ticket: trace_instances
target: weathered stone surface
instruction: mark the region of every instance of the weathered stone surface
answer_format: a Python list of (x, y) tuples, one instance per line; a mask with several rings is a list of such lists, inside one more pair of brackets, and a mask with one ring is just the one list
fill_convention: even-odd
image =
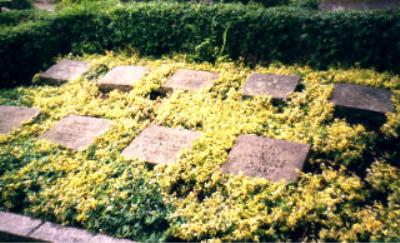
[(94, 141), (95, 138), (105, 133), (108, 129), (111, 122), (108, 120), (96, 118), (81, 116), (70, 115), (64, 118), (60, 121), (52, 128), (50, 129), (41, 136), (42, 139), (45, 139), (73, 150), (83, 150)]
[(331, 102), (338, 106), (354, 109), (361, 110), (371, 111), (379, 113), (393, 112), (394, 108), (393, 104), (391, 100), (391, 93), (389, 90), (370, 87), (366, 86), (349, 84), (336, 84), (331, 98)]
[(32, 232), (42, 224), (42, 221), (33, 219), (28, 217), (15, 214), (12, 213), (0, 212), (0, 232), (5, 232), (3, 233), (18, 235), (16, 236), (28, 237), (31, 232)]
[(280, 75), (268, 74), (252, 73), (248, 78), (244, 87), (244, 95), (248, 96), (261, 95), (267, 95), (271, 96), (275, 99), (286, 99), (288, 95), (294, 92), (300, 80), (300, 76), (292, 76)]
[(219, 77), (218, 73), (211, 72), (205, 71), (194, 70), (182, 69), (178, 69), (174, 74), (169, 80), (162, 84), (161, 88), (166, 91), (175, 89), (182, 90), (192, 91), (204, 88), (208, 88), (212, 86), (214, 81)]
[(132, 89), (134, 83), (142, 79), (147, 72), (147, 68), (142, 66), (116, 66), (98, 81), (99, 88), (104, 91), (108, 91), (114, 89), (118, 89), (124, 91), (128, 91)]
[(78, 78), (89, 70), (89, 64), (85, 62), (80, 61), (68, 60), (61, 60), (60, 62), (56, 64), (51, 67), (45, 72), (41, 74), (41, 78), (45, 80), (50, 83), (57, 84), (61, 84), (70, 80), (73, 80)]
[(367, 0), (369, 1), (363, 0), (321, 0), (319, 4), (319, 8), (323, 10), (336, 10), (334, 11), (341, 10), (383, 10), (396, 9), (400, 8), (400, 2), (397, 0)]
[(136, 158), (141, 159), (154, 164), (171, 163), (176, 161), (181, 150), (189, 148), (191, 145), (201, 134), (200, 132), (195, 132), (184, 129), (177, 129), (158, 126), (150, 126), (143, 131), (122, 153), (123, 156), (128, 159)]
[(0, 106), (0, 134), (8, 134), (14, 129), (20, 128), (24, 122), (31, 120), (35, 118), (40, 114), (40, 110), (35, 108), (31, 108), (15, 106)]
[(56, 224), (47, 222), (41, 226), (30, 235), (30, 237), (46, 241), (57, 242), (84, 242), (90, 242), (94, 236), (94, 235), (84, 230), (79, 229), (70, 227), (66, 227)]
[(227, 162), (223, 165), (222, 170), (226, 173), (238, 174), (241, 172), (245, 175), (255, 177), (259, 177), (268, 179), (272, 181), (278, 181), (282, 179), (288, 182), (294, 181), (298, 176), (298, 172), (302, 169), (304, 161), (306, 160), (310, 147), (310, 145), (297, 143), (281, 140), (272, 139), (253, 135), (241, 135), (237, 140), (235, 145), (229, 154)]
[(98, 242), (105, 243), (132, 243), (135, 241), (131, 241), (126, 239), (122, 239), (110, 237), (102, 234), (97, 234), (96, 236), (92, 238), (89, 242), (98, 243)]
[(85, 230), (71, 227), (68, 227), (57, 224), (46, 222), (21, 215), (0, 211), (0, 241), (13, 242), (40, 242), (44, 241), (59, 242), (80, 242), (84, 243), (89, 242), (124, 243), (135, 242), (130, 240), (114, 238), (106, 235), (100, 234), (95, 235)]

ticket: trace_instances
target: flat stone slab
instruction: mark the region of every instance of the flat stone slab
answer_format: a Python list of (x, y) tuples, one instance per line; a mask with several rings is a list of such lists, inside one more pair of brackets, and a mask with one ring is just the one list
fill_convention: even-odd
[(106, 91), (117, 89), (124, 91), (128, 91), (132, 89), (135, 82), (136, 82), (143, 78), (148, 71), (146, 67), (140, 66), (117, 66), (112, 69), (104, 76), (97, 82), (101, 90)]
[(16, 106), (7, 106), (3, 105), (5, 106), (0, 106), (0, 134), (7, 134), (9, 133), (13, 130), (19, 128), (23, 125), (23, 123), (31, 120), (35, 118), (40, 114), (40, 110), (35, 108), (31, 108)]
[(214, 72), (194, 70), (184, 69), (178, 69), (174, 74), (169, 80), (162, 84), (161, 88), (166, 91), (176, 89), (181, 90), (194, 91), (199, 89), (212, 87), (213, 83), (219, 76), (219, 74)]
[(33, 232), (30, 236), (34, 238), (52, 242), (88, 242), (95, 236), (84, 230), (79, 229), (70, 227), (64, 227), (64, 226), (48, 222), (46, 222), (39, 228)]
[(83, 116), (70, 115), (64, 118), (60, 121), (52, 128), (45, 132), (40, 138), (48, 140), (52, 142), (73, 150), (78, 151), (84, 150), (88, 146), (99, 136), (103, 134), (108, 131), (111, 121), (103, 119)]
[(49, 222), (45, 222), (25, 216), (7, 212), (0, 212), (0, 241), (11, 242), (44, 242), (42, 241), (51, 242), (80, 242), (85, 243), (89, 242), (122, 243), (135, 242), (125, 239), (114, 238), (103, 234), (93, 234), (85, 230), (61, 225)]
[(360, 85), (348, 84), (336, 84), (331, 98), (331, 102), (335, 104), (336, 106), (353, 109), (364, 111), (370, 111), (379, 113), (394, 112), (394, 106), (391, 100), (391, 93), (389, 90)]
[(195, 132), (184, 129), (176, 129), (153, 125), (142, 131), (138, 137), (134, 139), (130, 145), (121, 153), (127, 159), (131, 159), (136, 158), (141, 159), (153, 164), (162, 164), (175, 162), (178, 158), (179, 152), (184, 149), (188, 149), (191, 145), (201, 134), (200, 132)]
[(244, 89), (244, 96), (267, 95), (271, 96), (275, 99), (283, 100), (287, 98), (290, 94), (294, 92), (300, 80), (300, 76), (292, 76), (282, 75), (268, 74), (252, 73), (248, 78), (245, 84)]
[(130, 240), (124, 239), (122, 239), (110, 237), (102, 234), (98, 234), (89, 241), (91, 242), (100, 243), (132, 243), (135, 242)]
[(72, 60), (64, 60), (66, 59), (62, 60), (58, 63), (49, 68), (46, 72), (42, 73), (40, 77), (50, 83), (57, 84), (61, 84), (66, 82), (70, 80), (74, 80), (78, 78), (89, 70), (89, 64), (85, 62)]
[(273, 181), (278, 181), (282, 179), (288, 182), (296, 180), (307, 156), (311, 145), (297, 143), (281, 140), (272, 139), (253, 135), (240, 135), (229, 155), (227, 161), (222, 167), (223, 172), (227, 173), (238, 174), (241, 172), (247, 176), (264, 178)]
[(39, 227), (42, 223), (42, 221), (16, 214), (3, 212), (0, 212), (0, 232), (5, 232), (3, 233), (18, 235), (16, 236), (28, 237), (31, 232), (32, 232)]

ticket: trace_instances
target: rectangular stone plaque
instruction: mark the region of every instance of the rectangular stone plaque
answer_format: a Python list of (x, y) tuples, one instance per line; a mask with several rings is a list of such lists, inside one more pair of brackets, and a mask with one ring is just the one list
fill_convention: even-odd
[(385, 113), (395, 111), (394, 106), (391, 100), (391, 92), (388, 90), (360, 85), (346, 84), (336, 84), (330, 101), (335, 105), (335, 110), (334, 115), (337, 117), (346, 119), (347, 122), (351, 124), (363, 124), (367, 130), (378, 130), (386, 121)]
[(147, 72), (147, 68), (142, 66), (116, 66), (97, 82), (101, 90), (106, 91), (117, 89), (124, 91), (128, 91), (132, 89), (134, 83), (142, 79)]
[(200, 132), (195, 132), (184, 129), (176, 129), (153, 125), (147, 128), (136, 138), (132, 142), (121, 154), (127, 159), (132, 159), (134, 158), (141, 159), (153, 164), (174, 163), (178, 158), (179, 152), (184, 149), (188, 149), (191, 145), (201, 134)]
[(166, 91), (176, 89), (181, 90), (194, 91), (199, 89), (212, 87), (214, 81), (219, 77), (218, 73), (211, 72), (205, 71), (194, 70), (184, 69), (180, 69), (175, 72), (173, 76), (161, 86), (162, 90)]
[(223, 172), (227, 173), (238, 174), (241, 172), (247, 176), (264, 178), (273, 181), (285, 180), (287, 182), (295, 181), (298, 176), (300, 170), (301, 170), (306, 159), (311, 145), (297, 143), (281, 140), (267, 138), (254, 135), (241, 135), (237, 140), (232, 150), (230, 151), (227, 162), (222, 167)]
[(64, 118), (60, 121), (52, 128), (45, 132), (41, 137), (42, 138), (63, 146), (70, 149), (78, 151), (83, 150), (93, 142), (95, 138), (107, 132), (110, 125), (111, 121), (103, 119), (81, 116), (70, 115)]
[(66, 82), (70, 80), (74, 80), (78, 78), (89, 70), (89, 64), (85, 62), (72, 60), (64, 60), (66, 59), (62, 60), (58, 63), (49, 68), (46, 72), (42, 73), (40, 77), (50, 83), (55, 84), (61, 84)]
[(282, 75), (268, 74), (252, 73), (248, 78), (245, 84), (244, 89), (244, 96), (267, 95), (272, 96), (273, 99), (283, 100), (287, 98), (290, 94), (294, 92), (300, 80), (300, 76), (290, 76)]
[(31, 120), (35, 118), (40, 114), (40, 110), (35, 108), (31, 108), (16, 106), (9, 106), (3, 105), (5, 106), (0, 106), (0, 134), (7, 134), (9, 133), (13, 130), (21, 127), (23, 123)]
[(389, 90), (360, 85), (349, 84), (345, 84), (336, 84), (331, 98), (331, 102), (338, 106), (361, 110), (371, 111), (379, 113), (394, 112), (394, 108), (393, 104), (391, 100), (391, 93)]

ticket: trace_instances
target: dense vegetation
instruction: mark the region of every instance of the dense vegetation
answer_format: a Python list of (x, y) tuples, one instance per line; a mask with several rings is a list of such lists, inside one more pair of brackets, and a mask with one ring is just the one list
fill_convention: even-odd
[(32, 1), (30, 0), (0, 0), (0, 7), (3, 7), (11, 9), (27, 9), (32, 8)]
[[(363, 69), (333, 69), (318, 71), (306, 66), (285, 66), (278, 64), (255, 67), (256, 71), (265, 73), (296, 74), (302, 77), (303, 90), (294, 93), (286, 104), (273, 105), (269, 97), (242, 98), (241, 89), (246, 78), (253, 70), (241, 64), (223, 61), (215, 63), (193, 63), (183, 56), (158, 60), (144, 59), (130, 53), (117, 54), (109, 52), (105, 55), (90, 55), (82, 58), (91, 62), (91, 70), (84, 78), (59, 87), (53, 87), (38, 83), (34, 86), (0, 90), (0, 103), (38, 107), (44, 112), (40, 117), (8, 136), (0, 136), (0, 187), (2, 208), (72, 225), (82, 226), (94, 231), (105, 232), (111, 235), (136, 239), (202, 240), (207, 239), (268, 241), (273, 240), (342, 240), (359, 241), (400, 239), (400, 175), (399, 171), (400, 93), (400, 77)], [(261, 179), (223, 174), (220, 170), (238, 134), (254, 134), (312, 144), (312, 151), (300, 180), (292, 184), (274, 183)], [(338, 82), (364, 84), (392, 89), (396, 112), (387, 114), (388, 121), (377, 131), (368, 131), (361, 125), (349, 123), (333, 116), (333, 108), (328, 100), (334, 83)], [(172, 127), (181, 127), (204, 132), (204, 136), (190, 149), (183, 152), (176, 164), (149, 167), (141, 160), (126, 161), (119, 154), (150, 122)], [(72, 152), (37, 138), (66, 114), (75, 114), (106, 118), (114, 121), (111, 129), (84, 152)], [(212, 88), (196, 92), (174, 92), (164, 97), (156, 95), (160, 85), (180, 67), (216, 71), (221, 75)], [(98, 90), (95, 81), (109, 69), (122, 64), (148, 65), (152, 71), (128, 93), (114, 91), (105, 96)]]
[(399, 11), (365, 12), (339, 12), (325, 13), (294, 7), (264, 8), (256, 5), (220, 4), (156, 3), (152, 2), (100, 7), (85, 4), (65, 9), (57, 14), (38, 21), (28, 21), (15, 27), (5, 28), (0, 31), (0, 74), (2, 85), (14, 85), (22, 82), (29, 83), (33, 74), (51, 63), (53, 57), (58, 54), (90, 52), (95, 53), (110, 49), (133, 47), (141, 54), (159, 56), (166, 53), (184, 52), (192, 55), (193, 59), (200, 61), (213, 61), (223, 58), (242, 59), (249, 64), (265, 61), (280, 61), (286, 63), (305, 63), (318, 68), (326, 68), (330, 66), (351, 66), (355, 64), (364, 67), (373, 67), (380, 70), (400, 71), (400, 15)]
[[(18, 105), (41, 108), (42, 115), (8, 135), (0, 135), (0, 210), (8, 210), (123, 238), (154, 241), (196, 241), (209, 239), (231, 241), (400, 241), (400, 45), (400, 11), (334, 12), (318, 12), (314, 0), (273, 0), (263, 1), (219, 1), (215, 4), (174, 2), (118, 1), (62, 0), (55, 15), (31, 10), (5, 12), (0, 14), (0, 105)], [(299, 180), (291, 184), (273, 183), (262, 179), (224, 174), (220, 169), (239, 134), (252, 134), (312, 144), (311, 152)], [(377, 131), (369, 130), (362, 124), (354, 124), (334, 116), (334, 108), (329, 101), (334, 83), (355, 83), (391, 89), (396, 112), (385, 114), (387, 121)], [(122, 159), (121, 151), (150, 123), (201, 131), (204, 135), (191, 148), (181, 153), (177, 163), (152, 167), (143, 161)], [(37, 138), (69, 113), (111, 119), (111, 129), (84, 151), (74, 152)], [(241, 94), (246, 77), (253, 72), (301, 75), (301, 88), (289, 97), (287, 103), (275, 103), (267, 96), (244, 98)], [(164, 96), (158, 92), (160, 85), (181, 67), (219, 72), (220, 76), (211, 88), (195, 92), (175, 91)], [(99, 91), (95, 81), (115, 65), (147, 65), (152, 71), (128, 93), (115, 91), (105, 94)], [(90, 71), (82, 78), (58, 87), (46, 85), (35, 75), (65, 55), (70, 58), (89, 61), (91, 65)]]

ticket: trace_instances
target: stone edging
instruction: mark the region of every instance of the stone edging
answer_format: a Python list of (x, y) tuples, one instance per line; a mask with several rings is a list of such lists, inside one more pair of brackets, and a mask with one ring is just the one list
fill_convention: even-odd
[(63, 226), (55, 223), (47, 222), (16, 214), (0, 211), (0, 241), (21, 241), (19, 242), (33, 241), (68, 242), (95, 242), (118, 243), (124, 243), (135, 242), (129, 240), (113, 238), (102, 234), (94, 234), (84, 230), (76, 228)]

